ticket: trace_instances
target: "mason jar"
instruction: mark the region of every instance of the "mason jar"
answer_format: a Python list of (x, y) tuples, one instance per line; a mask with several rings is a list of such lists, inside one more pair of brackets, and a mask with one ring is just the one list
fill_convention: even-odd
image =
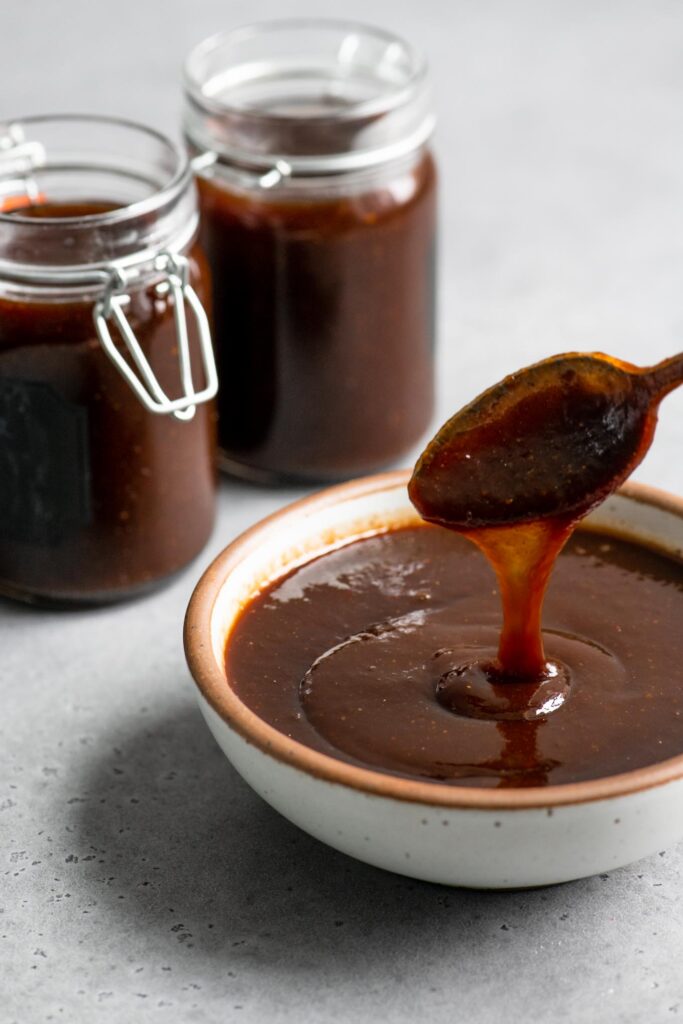
[(143, 126), (103, 117), (35, 117), (0, 126), (0, 592), (31, 601), (100, 602), (139, 594), (173, 575), (200, 552), (211, 532), (214, 516), (215, 395), (217, 384), (207, 317), (208, 271), (197, 243), (198, 218), (193, 180), (185, 153), (163, 136)]
[(221, 387), (219, 399), (219, 460), (228, 471), (259, 480), (332, 480), (369, 472), (394, 462), (415, 444), (429, 424), (433, 404), (435, 300), (436, 171), (429, 144), (434, 124), (425, 60), (408, 43), (389, 33), (348, 22), (297, 20), (261, 24), (209, 38), (191, 53), (186, 65), (184, 129), (198, 177), (202, 243), (212, 270), (214, 336)]

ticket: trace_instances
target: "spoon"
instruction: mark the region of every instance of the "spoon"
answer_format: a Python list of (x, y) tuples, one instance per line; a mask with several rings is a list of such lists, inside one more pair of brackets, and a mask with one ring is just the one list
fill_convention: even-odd
[(641, 461), (652, 443), (660, 400), (683, 382), (683, 352), (647, 369), (598, 353), (570, 353), (552, 357), (504, 378), (448, 420), (417, 461), (408, 489), (411, 501), (426, 521), (464, 533), (482, 549), (498, 576), (503, 607), (503, 624), (496, 663), (475, 670), (497, 685), (512, 679), (542, 679), (548, 675), (541, 634), (541, 613), (544, 594), (556, 557), (580, 519), (615, 490)]
[(410, 499), (425, 519), (454, 529), (504, 525), (556, 516), (581, 516), (608, 496), (642, 460), (652, 441), (660, 400), (683, 381), (683, 352), (651, 368), (640, 368), (599, 353), (570, 353), (552, 357), (506, 377), (449, 419), (419, 458), (409, 486)]

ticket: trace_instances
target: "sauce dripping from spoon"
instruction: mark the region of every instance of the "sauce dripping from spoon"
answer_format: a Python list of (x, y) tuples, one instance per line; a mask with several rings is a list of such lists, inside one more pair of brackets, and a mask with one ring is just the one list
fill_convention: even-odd
[[(611, 494), (642, 460), (652, 443), (660, 401), (683, 382), (683, 352), (652, 367), (641, 368), (600, 353), (571, 353), (552, 357), (504, 378), (459, 412), (442, 427), (419, 458), (408, 487), (410, 499), (424, 520), (464, 534), (484, 552), (498, 577), (503, 611), (503, 622), (496, 660), (452, 669), (438, 684), (437, 696), (443, 704), (460, 713), (504, 717), (535, 718), (560, 706), (569, 687), (565, 672), (546, 661), (541, 631), (542, 601), (556, 558), (581, 518)], [(535, 681), (546, 688), (531, 710), (524, 690)], [(517, 712), (511, 712), (511, 681), (521, 684)]]

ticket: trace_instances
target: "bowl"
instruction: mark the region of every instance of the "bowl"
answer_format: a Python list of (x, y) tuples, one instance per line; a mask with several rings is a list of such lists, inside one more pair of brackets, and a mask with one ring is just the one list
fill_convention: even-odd
[[(266, 584), (316, 556), (364, 536), (420, 521), (406, 497), (407, 471), (374, 476), (333, 487), (291, 505), (254, 526), (228, 546), (202, 576), (189, 605), (185, 627), (186, 656), (198, 688), (200, 707), (213, 735), (234, 767), (260, 796), (293, 823), (334, 848), (369, 864), (427, 881), (476, 888), (516, 888), (558, 883), (607, 871), (654, 853), (683, 838), (683, 755), (638, 770), (579, 783), (519, 789), (478, 789), (416, 781), (346, 763), (295, 742), (259, 718), (231, 689), (224, 669), (224, 654), (234, 624), (245, 604)], [(683, 501), (664, 492), (630, 482), (585, 520), (584, 528), (609, 532), (681, 559), (683, 550)]]

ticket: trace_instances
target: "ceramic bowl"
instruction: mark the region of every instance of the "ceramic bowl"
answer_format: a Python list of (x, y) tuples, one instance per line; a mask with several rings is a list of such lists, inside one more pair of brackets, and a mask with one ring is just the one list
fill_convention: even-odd
[[(406, 496), (407, 472), (378, 475), (331, 488), (290, 506), (253, 527), (227, 547), (201, 578), (189, 605), (185, 629), (186, 654), (199, 691), (200, 707), (214, 736), (235, 768), (262, 798), (302, 829), (340, 851), (373, 865), (432, 882), (469, 887), (508, 888), (558, 883), (610, 870), (660, 850), (683, 837), (683, 755), (628, 773), (585, 782), (524, 789), (478, 789), (413, 781), (348, 764), (298, 744), (264, 722), (235, 695), (225, 675), (224, 652), (239, 611), (263, 585), (316, 556), (348, 542), (395, 526), (419, 521)], [(681, 558), (683, 549), (683, 500), (640, 485), (629, 483), (586, 519), (586, 528), (597, 527)]]

